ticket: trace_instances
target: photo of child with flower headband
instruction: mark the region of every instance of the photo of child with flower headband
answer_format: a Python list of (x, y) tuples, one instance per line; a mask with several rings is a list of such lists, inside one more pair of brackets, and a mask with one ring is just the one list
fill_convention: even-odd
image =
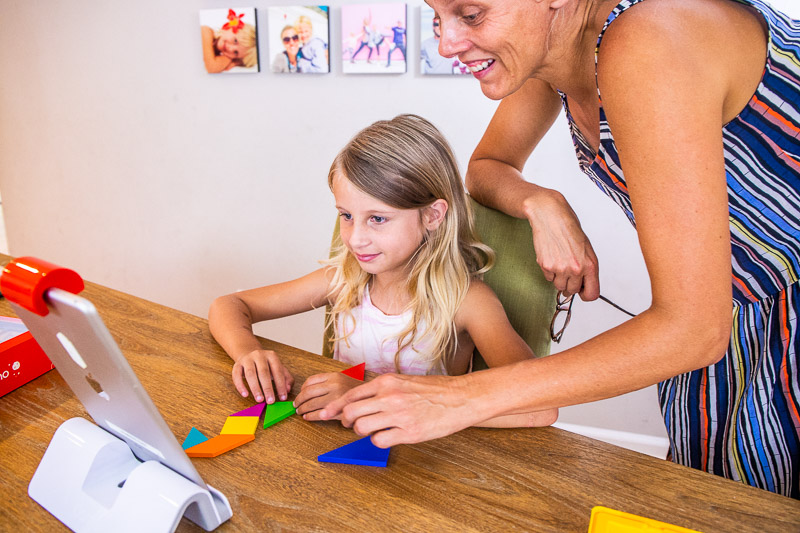
[(236, 73), (259, 72), (257, 39), (256, 8), (231, 8), (226, 10), (222, 9), (200, 10), (200, 19), (204, 67), (208, 73)]

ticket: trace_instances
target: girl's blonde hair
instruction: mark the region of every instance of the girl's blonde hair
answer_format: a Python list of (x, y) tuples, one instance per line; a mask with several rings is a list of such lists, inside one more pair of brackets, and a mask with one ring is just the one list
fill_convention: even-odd
[[(359, 132), (337, 155), (330, 168), (328, 183), (331, 189), (335, 175), (347, 179), (360, 190), (394, 208), (422, 210), (438, 199), (446, 200), (448, 207), (444, 219), (437, 229), (425, 233), (422, 243), (410, 261), (411, 271), (407, 283), (413, 317), (408, 327), (398, 336), (395, 366), (399, 373), (399, 352), (418, 341), (417, 325), (423, 321), (427, 326), (426, 337), (433, 342), (429, 369), (441, 366), (448, 374), (452, 374), (452, 365), (457, 346), (455, 315), (466, 295), (472, 278), (489, 270), (494, 262), (494, 251), (479, 241), (476, 235), (473, 216), (455, 159), (449, 144), (432, 124), (419, 116), (406, 114), (387, 121), (379, 121)], [(332, 301), (329, 326), (338, 324), (339, 317), (354, 322), (351, 310), (363, 302), (364, 290), (372, 276), (362, 270), (353, 254), (341, 243), (333, 252), (328, 264), (334, 267), (331, 295)], [(336, 331), (333, 341), (346, 341), (347, 335)]]

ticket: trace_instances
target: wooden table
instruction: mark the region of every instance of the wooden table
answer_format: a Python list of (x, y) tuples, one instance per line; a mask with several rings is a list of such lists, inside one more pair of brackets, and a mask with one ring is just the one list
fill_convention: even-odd
[[(486, 531), (587, 532), (592, 506), (601, 505), (705, 532), (800, 532), (800, 502), (554, 428), (516, 429), (469, 429), (452, 436), (423, 444), (396, 446), (391, 452), (388, 468), (318, 463), (317, 455), (357, 439), (355, 434), (336, 422), (310, 423), (295, 415), (267, 430), (257, 429), (256, 440), (213, 459), (192, 459), (203, 478), (229, 497), (234, 516), (219, 529), (226, 531)], [(212, 338), (203, 319), (89, 283), (82, 295), (91, 300), (180, 442), (193, 425), (209, 437), (218, 434), (227, 416), (252, 404), (235, 392), (230, 379), (231, 362)], [(0, 531), (58, 531), (64, 526), (26, 495), (28, 484), (56, 428), (69, 417), (88, 416), (55, 370), (0, 398)], [(318, 372), (342, 370), (343, 364), (265, 339), (264, 346), (277, 352), (296, 377), (295, 394), (306, 377)], [(185, 518), (179, 526), (179, 531), (201, 531)], [(7, 302), (1, 300), (0, 314), (14, 316)]]

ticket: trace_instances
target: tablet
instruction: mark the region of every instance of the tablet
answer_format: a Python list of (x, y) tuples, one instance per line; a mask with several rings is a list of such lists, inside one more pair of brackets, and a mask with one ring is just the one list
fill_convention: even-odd
[(46, 316), (40, 316), (9, 300), (14, 310), (26, 325), (65, 381), (84, 406), (96, 424), (125, 442), (140, 461), (154, 460), (177, 472), (204, 489), (206, 485), (155, 406), (105, 326), (92, 303), (81, 297), (58, 288), (49, 288), (45, 298), (49, 312)]

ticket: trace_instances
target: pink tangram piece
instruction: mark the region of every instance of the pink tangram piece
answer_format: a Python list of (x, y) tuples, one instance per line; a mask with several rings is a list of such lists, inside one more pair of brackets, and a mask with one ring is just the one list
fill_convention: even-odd
[(358, 380), (364, 381), (365, 373), (365, 363), (361, 363), (361, 364), (351, 367), (345, 370), (341, 371), (341, 373)]
[(253, 416), (260, 417), (264, 410), (266, 406), (266, 402), (261, 402), (241, 411), (240, 411), (229, 416)]

